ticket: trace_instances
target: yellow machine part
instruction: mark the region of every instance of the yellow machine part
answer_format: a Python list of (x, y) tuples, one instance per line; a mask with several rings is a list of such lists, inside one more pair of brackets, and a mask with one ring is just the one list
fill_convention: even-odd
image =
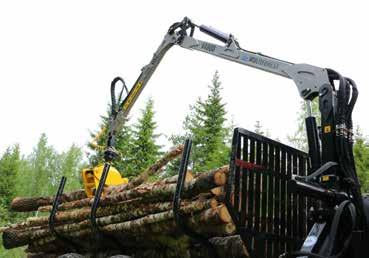
[[(87, 168), (82, 170), (82, 178), (85, 190), (87, 196), (90, 197), (94, 196), (95, 190), (97, 189), (103, 170), (104, 165), (100, 165), (92, 169)], [(128, 179), (121, 176), (121, 175), (118, 170), (111, 166), (109, 170), (108, 175), (106, 179), (105, 186), (111, 186), (115, 185), (126, 184), (128, 183)]]

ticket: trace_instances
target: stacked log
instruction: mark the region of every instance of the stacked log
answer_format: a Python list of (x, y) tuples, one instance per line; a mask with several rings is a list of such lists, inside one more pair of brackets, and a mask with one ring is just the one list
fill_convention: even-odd
[[(146, 180), (169, 162), (180, 155), (183, 149), (181, 145), (165, 155), (128, 184), (115, 187), (108, 187), (100, 201), (100, 205), (97, 211), (97, 220), (98, 230), (92, 227), (90, 219), (91, 206), (94, 198), (89, 198), (81, 191), (63, 194), (59, 208), (55, 217), (54, 232), (50, 231), (48, 214), (51, 210), (53, 197), (26, 198), (19, 197), (14, 199), (11, 206), (13, 210), (21, 212), (38, 211), (42, 213), (49, 212), (44, 216), (31, 217), (22, 222), (0, 228), (3, 233), (3, 244), (6, 249), (27, 246), (26, 251), (29, 257), (57, 257), (63, 253), (76, 252), (86, 255), (107, 252), (113, 252), (141, 257), (196, 257), (193, 239), (187, 236), (177, 224), (174, 219), (172, 200), (176, 188), (177, 176), (149, 183)], [(223, 202), (224, 196), (223, 188), (227, 181), (228, 165), (213, 170), (201, 173), (194, 178), (190, 172), (186, 178), (181, 198), (180, 212), (183, 218), (182, 224), (211, 241), (227, 254), (227, 249), (237, 249), (237, 257), (247, 257), (247, 252), (241, 241), (227, 237), (235, 235), (235, 228), (227, 209)], [(203, 248), (199, 257), (205, 257)]]

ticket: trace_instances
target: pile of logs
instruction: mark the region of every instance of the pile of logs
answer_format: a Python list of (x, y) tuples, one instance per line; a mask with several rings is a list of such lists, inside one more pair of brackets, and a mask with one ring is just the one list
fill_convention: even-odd
[[(3, 246), (8, 249), (25, 246), (28, 257), (57, 257), (62, 254), (74, 252), (86, 255), (99, 254), (104, 258), (117, 253), (140, 257), (205, 257), (210, 254), (206, 247), (197, 244), (181, 230), (174, 220), (172, 201), (176, 186), (177, 176), (172, 177), (148, 183), (148, 178), (162, 169), (167, 163), (181, 155), (183, 147), (179, 146), (166, 154), (159, 160), (127, 184), (114, 187), (106, 187), (97, 212), (98, 232), (91, 227), (90, 214), (93, 198), (87, 198), (83, 190), (63, 194), (60, 199), (60, 204), (55, 218), (54, 233), (49, 228), (49, 220), (48, 215), (52, 209), (53, 197), (44, 197), (32, 198), (18, 197), (14, 199), (11, 205), (12, 210), (20, 212), (38, 211), (42, 216), (30, 217), (20, 223), (9, 225), (0, 229), (3, 234)], [(182, 195), (182, 200), (180, 210), (184, 218), (183, 223), (199, 234), (208, 238), (217, 252), (219, 257), (247, 257), (247, 252), (239, 237), (235, 235), (235, 228), (224, 202), (224, 186), (227, 180), (228, 166), (224, 166), (213, 170), (193, 175), (188, 172)]]

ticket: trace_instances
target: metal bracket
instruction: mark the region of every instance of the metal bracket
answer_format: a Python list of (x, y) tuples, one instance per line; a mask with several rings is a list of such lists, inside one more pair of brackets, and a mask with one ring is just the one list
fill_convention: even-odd
[[(110, 235), (108, 235), (101, 231), (98, 224), (96, 220), (96, 213), (99, 206), (101, 196), (104, 189), (104, 187), (106, 180), (110, 167), (110, 163), (105, 163), (104, 166), (102, 174), (100, 178), (99, 184), (97, 189), (95, 193), (94, 200), (91, 208), (90, 219), (91, 224), (93, 233), (94, 233), (96, 239), (99, 240), (101, 236), (108, 238), (118, 249), (122, 249), (120, 247), (119, 241), (114, 237)], [(97, 251), (98, 245), (97, 243), (95, 250), (96, 251)]]
[(55, 224), (54, 226), (55, 221), (55, 217), (58, 210), (59, 205), (60, 201), (60, 197), (63, 193), (63, 192), (67, 179), (64, 175), (60, 181), (56, 196), (55, 197), (53, 203), (51, 212), (49, 216), (49, 221), (48, 225), (49, 229), (54, 236), (58, 239), (62, 240), (65, 244), (73, 250), (71, 251), (78, 251), (80, 248), (81, 250), (80, 246), (71, 239), (67, 237), (62, 235), (55, 230)]
[(189, 160), (191, 150), (192, 142), (190, 139), (186, 139), (183, 152), (177, 181), (176, 190), (174, 195), (173, 204), (173, 212), (176, 225), (182, 230), (182, 232), (191, 238), (207, 247), (210, 253), (211, 257), (218, 258), (216, 251), (212, 243), (209, 242), (207, 238), (189, 228), (185, 222), (186, 219), (181, 212), (180, 208), (181, 200), (181, 195), (184, 185), (187, 172), (187, 168)]
[(330, 84), (327, 70), (319, 67), (314, 66), (307, 64), (294, 64), (287, 67), (283, 70), (295, 83), (297, 87), (301, 97), (306, 100), (311, 100), (318, 96), (320, 87), (326, 84)]

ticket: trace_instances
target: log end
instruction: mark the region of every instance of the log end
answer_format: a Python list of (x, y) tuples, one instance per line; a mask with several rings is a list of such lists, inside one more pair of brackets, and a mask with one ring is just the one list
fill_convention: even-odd
[(219, 196), (224, 195), (224, 186), (220, 186), (216, 187), (210, 190), (211, 193), (215, 196)]
[(11, 209), (18, 212), (25, 212), (37, 210), (39, 206), (38, 201), (39, 198), (35, 198), (29, 197), (30, 198), (22, 197), (17, 197), (13, 199), (11, 203), (10, 208)]
[(225, 185), (226, 183), (226, 174), (223, 172), (219, 171), (214, 174), (214, 181), (216, 185), (221, 186)]
[(230, 214), (226, 206), (224, 205), (222, 205), (218, 207), (218, 212), (220, 219), (221, 217), (222, 222), (227, 223), (231, 223), (232, 221), (231, 215)]
[(212, 209), (216, 209), (216, 208), (218, 205), (218, 201), (214, 198), (215, 199), (211, 199), (210, 202), (210, 206)]
[(17, 235), (16, 231), (12, 230), (5, 230), (2, 235), (3, 245), (5, 248), (6, 249), (10, 249), (21, 246), (25, 245), (28, 243), (25, 241), (21, 241), (17, 236)]
[(235, 227), (234, 223), (230, 222), (232, 223), (229, 223), (225, 224), (224, 228), (224, 232), (228, 235), (232, 235), (236, 233), (236, 225)]

